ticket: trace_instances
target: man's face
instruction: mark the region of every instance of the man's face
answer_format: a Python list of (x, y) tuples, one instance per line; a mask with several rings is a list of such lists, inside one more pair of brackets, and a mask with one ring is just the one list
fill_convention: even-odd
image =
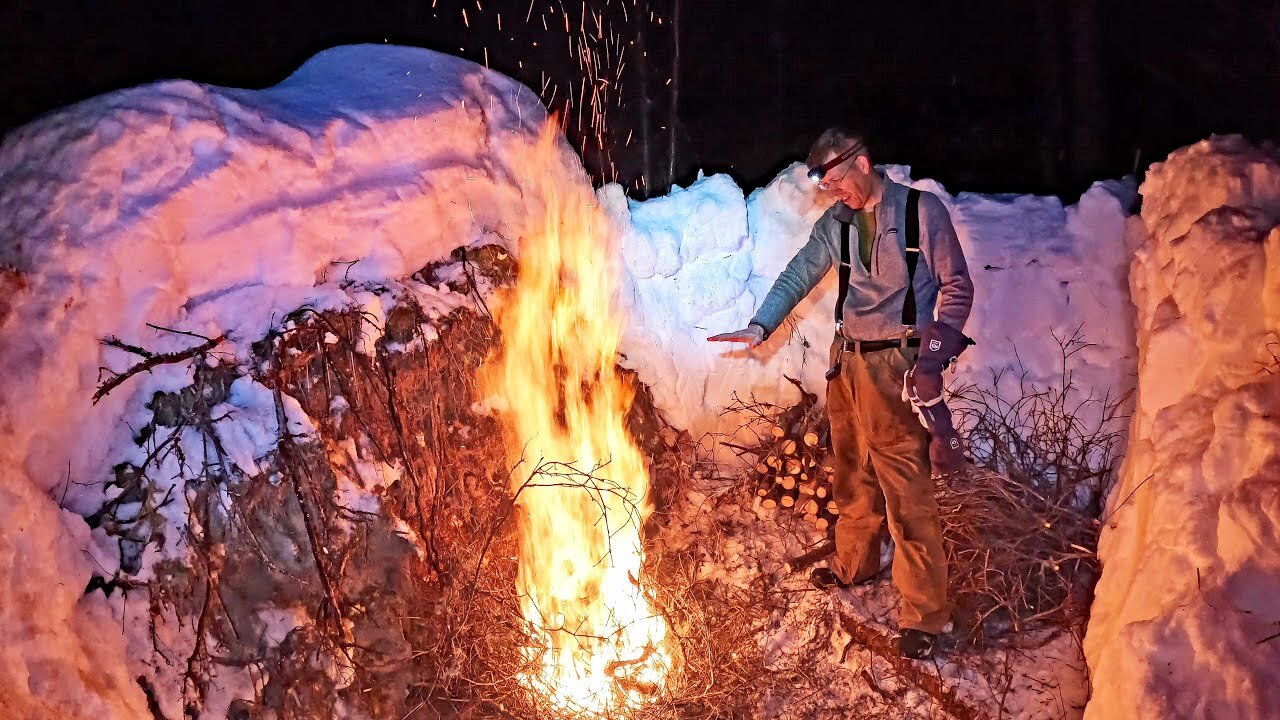
[[(858, 155), (827, 171), (822, 183), (827, 188), (823, 191), (832, 201), (841, 202), (854, 209), (862, 208), (870, 198), (873, 189), (870, 177), (872, 168), (866, 155)], [(832, 152), (828, 159), (834, 158), (839, 152)]]

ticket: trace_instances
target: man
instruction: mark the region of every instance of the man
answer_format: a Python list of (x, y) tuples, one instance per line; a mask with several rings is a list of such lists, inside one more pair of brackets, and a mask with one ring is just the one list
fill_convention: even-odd
[[(810, 178), (818, 185), (821, 201), (834, 203), (815, 225), (808, 240), (776, 280), (748, 328), (708, 338), (713, 341), (745, 342), (752, 348), (764, 341), (834, 265), (839, 268), (842, 280), (828, 382), (827, 403), (836, 468), (833, 493), (840, 512), (835, 531), (836, 551), (829, 567), (813, 570), (813, 584), (826, 589), (871, 581), (880, 571), (880, 534), (885, 519), (895, 544), (892, 577), (900, 592), (899, 649), (904, 658), (926, 658), (933, 653), (937, 635), (948, 629), (951, 609), (947, 596), (947, 572), (929, 459), (951, 471), (964, 457), (942, 401), (941, 372), (970, 341), (960, 333), (970, 312), (973, 290), (965, 260), (946, 208), (938, 198), (889, 181), (875, 171), (862, 138), (842, 128), (830, 128), (816, 141), (809, 155)], [(922, 421), (935, 433), (931, 448)], [(918, 247), (907, 247), (917, 237)]]

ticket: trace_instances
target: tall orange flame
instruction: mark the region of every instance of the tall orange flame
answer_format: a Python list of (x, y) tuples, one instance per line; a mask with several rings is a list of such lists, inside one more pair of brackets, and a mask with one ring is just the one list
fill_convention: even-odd
[(623, 422), (634, 395), (615, 370), (621, 325), (614, 311), (620, 251), (617, 233), (582, 180), (566, 181), (564, 154), (556, 122), (548, 122), (540, 142), (520, 169), (526, 176), (526, 193), (545, 202), (531, 232), (521, 239), (518, 283), (497, 314), (504, 341), (499, 359), (487, 374), (488, 391), (506, 399), (505, 419), (513, 462), (522, 462), (512, 480), (521, 510), (521, 543), (518, 588), (535, 646), (528, 651), (541, 670), (524, 680), (561, 709), (590, 716), (641, 703), (660, 689), (674, 662), (665, 620), (655, 612), (639, 580), (644, 557), (640, 530), (650, 511), (648, 472)]

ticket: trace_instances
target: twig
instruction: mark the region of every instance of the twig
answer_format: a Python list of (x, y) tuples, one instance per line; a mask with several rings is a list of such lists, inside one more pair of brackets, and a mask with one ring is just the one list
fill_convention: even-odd
[(210, 337), (197, 333), (175, 329), (157, 325), (150, 323), (146, 323), (146, 326), (160, 332), (166, 332), (174, 334), (182, 335), (202, 340), (207, 342), (213, 340)]
[(1116, 507), (1099, 521), (1099, 523), (1105, 525), (1109, 519), (1117, 513), (1128, 501), (1131, 497), (1149, 481), (1155, 477), (1154, 472), (1133, 488)]
[(128, 345), (113, 337), (106, 338), (103, 342), (105, 345), (141, 355), (145, 360), (121, 373), (117, 374), (99, 387), (91, 399), (94, 406), (102, 398), (131, 377), (142, 372), (151, 370), (161, 365), (186, 361), (207, 352), (225, 340), (226, 335), (220, 335), (201, 344), (184, 350), (161, 354), (154, 354), (143, 349)]

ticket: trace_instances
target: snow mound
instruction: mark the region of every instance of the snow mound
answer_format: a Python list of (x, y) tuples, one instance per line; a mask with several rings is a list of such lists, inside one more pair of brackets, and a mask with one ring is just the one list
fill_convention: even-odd
[(1122, 483), (1112, 493), (1100, 543), (1103, 568), (1085, 646), (1095, 689), (1086, 718), (1268, 718), (1280, 715), (1280, 465), (1280, 211), (1280, 153), (1233, 136), (1213, 138), (1178, 151), (1150, 169), (1144, 183), (1142, 220), (1149, 232), (1135, 257), (1130, 281), (1138, 311), (1138, 392)]
[[(711, 335), (745, 327), (779, 272), (808, 238), (812, 225), (822, 213), (802, 165), (794, 164), (747, 198), (727, 175), (705, 177), (662, 198), (627, 202), (620, 188), (611, 185), (601, 192), (602, 202), (623, 228), (623, 253), (627, 277), (622, 304), (630, 312), (623, 343), (624, 362), (654, 389), (657, 404), (675, 424), (695, 432), (730, 432), (735, 422), (720, 415), (735, 395), (790, 405), (797, 393), (783, 375), (798, 378), (808, 390), (824, 396), (837, 288), (836, 272), (829, 273), (770, 340), (755, 350), (705, 341)], [(887, 166), (889, 178), (935, 193), (949, 208), (974, 279), (976, 300), (966, 331), (978, 343), (963, 356), (954, 382), (990, 383), (992, 371), (1012, 371), (1009, 377), (1044, 384), (1059, 380), (1063, 366), (1059, 341), (1080, 332), (1089, 345), (1074, 356), (1076, 386), (1087, 393), (1120, 395), (1131, 387), (1135, 348), (1127, 276), (1132, 244), (1126, 230), (1134, 191), (1128, 182), (1097, 182), (1074, 206), (1064, 207), (1057, 198), (1022, 195), (950, 194), (935, 181), (911, 181), (908, 167)]]
[[(262, 91), (225, 89), (183, 81), (162, 82), (94, 98), (36, 121), (6, 137), (0, 151), (0, 362), (16, 380), (0, 385), (0, 585), (7, 589), (0, 611), (0, 695), (19, 717), (145, 718), (147, 699), (125, 671), (120, 627), (107, 620), (101, 592), (81, 596), (92, 572), (110, 577), (120, 557), (99, 548), (110, 541), (49, 498), (83, 514), (98, 509), (113, 464), (141, 459), (132, 434), (152, 416), (146, 404), (157, 391), (174, 391), (192, 383), (189, 363), (162, 365), (133, 377), (95, 404), (90, 401), (103, 379), (138, 364), (139, 355), (102, 344), (105, 337), (158, 354), (183, 350), (202, 342), (188, 334), (227, 338), (216, 350), (227, 360), (245, 361), (251, 345), (296, 308), (361, 308), (373, 319), (384, 317), (391, 299), (369, 291), (365, 283), (402, 278), (461, 246), (517, 242), (535, 198), (522, 192), (520, 154), (533, 144), (547, 116), (534, 93), (513, 81), (467, 61), (420, 49), (369, 45), (334, 48), (314, 57), (283, 83)], [(278, 432), (273, 404), (247, 381), (235, 387), (223, 432), (239, 463), (251, 469)], [(405, 279), (425, 308), (458, 305), (464, 299)], [(564, 182), (586, 185), (581, 164), (565, 145)], [(304, 433), (310, 423), (290, 412), (290, 430)], [(181, 493), (167, 512), (183, 512)]]

